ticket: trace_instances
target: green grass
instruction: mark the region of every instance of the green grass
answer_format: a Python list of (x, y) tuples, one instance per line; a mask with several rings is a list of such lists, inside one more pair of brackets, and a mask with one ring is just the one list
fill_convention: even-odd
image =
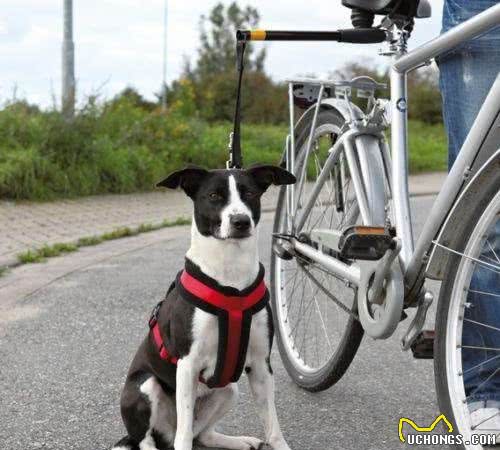
[[(65, 122), (57, 111), (41, 111), (22, 102), (15, 102), (0, 110), (0, 198), (35, 200), (42, 200), (108, 193), (125, 193), (152, 190), (156, 182), (169, 173), (191, 163), (209, 168), (224, 167), (227, 156), (227, 143), (232, 124), (228, 122), (215, 124), (204, 121), (195, 114), (187, 116), (173, 108), (166, 114), (142, 109), (124, 98), (116, 102), (99, 104), (89, 101), (71, 122)], [(444, 170), (446, 166), (446, 143), (442, 125), (430, 125), (410, 120), (410, 168), (411, 172)], [(242, 141), (244, 164), (249, 165), (257, 162), (273, 164), (279, 162), (288, 130), (286, 125), (242, 124)]]
[(96, 245), (100, 243), (104, 240), (102, 237), (98, 236), (91, 236), (87, 237), (84, 237), (77, 240), (77, 244), (75, 244), (79, 247), (83, 247)]
[(409, 126), (409, 158), (410, 172), (413, 173), (439, 171), (447, 171), (447, 142), (445, 132), (442, 124), (431, 125), (416, 121), (410, 121)]
[[(180, 217), (174, 220), (165, 220), (157, 224), (142, 224), (135, 228), (125, 227), (121, 227), (109, 232), (99, 235), (79, 238), (75, 243), (57, 243), (50, 245), (46, 245), (40, 248), (28, 250), (17, 255), (18, 262), (22, 264), (43, 262), (48, 258), (58, 256), (62, 254), (76, 251), (81, 247), (85, 247), (99, 244), (105, 241), (118, 239), (125, 237), (134, 236), (143, 233), (149, 232), (163, 228), (176, 226), (187, 225), (191, 223), (190, 219)], [(0, 277), (6, 269), (5, 267), (0, 267)]]
[(74, 252), (78, 249), (77, 245), (69, 243), (56, 243), (52, 245), (46, 245), (38, 249), (34, 249), (23, 252), (18, 255), (18, 261), (22, 263), (32, 263), (44, 261), (47, 258), (58, 256), (64, 253)]

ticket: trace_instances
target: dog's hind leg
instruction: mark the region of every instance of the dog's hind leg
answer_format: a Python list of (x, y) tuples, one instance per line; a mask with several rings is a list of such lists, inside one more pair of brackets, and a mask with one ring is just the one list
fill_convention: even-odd
[(195, 418), (193, 430), (194, 434), (202, 445), (209, 447), (219, 447), (227, 449), (240, 450), (246, 450), (257, 449), (264, 443), (256, 438), (244, 436), (227, 436), (213, 430), (216, 424), (230, 409), (236, 405), (238, 397), (238, 389), (236, 384), (232, 384), (227, 387), (215, 390), (210, 394), (197, 400)]
[(161, 386), (154, 376), (150, 376), (145, 382), (141, 384), (140, 389), (141, 393), (146, 396), (149, 403), (151, 412), (148, 431), (145, 439), (139, 444), (140, 450), (154, 450), (158, 447), (162, 447), (173, 443), (175, 436), (176, 412), (175, 400), (166, 394)]
[(173, 443), (175, 432), (175, 401), (166, 394), (154, 376), (142, 376), (128, 378), (123, 391), (121, 402), (121, 409), (123, 420), (129, 436), (115, 445), (114, 450), (159, 450)]

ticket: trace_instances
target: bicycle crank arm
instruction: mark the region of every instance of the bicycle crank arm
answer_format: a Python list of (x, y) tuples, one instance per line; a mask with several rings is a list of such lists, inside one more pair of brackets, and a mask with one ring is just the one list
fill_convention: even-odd
[(383, 302), (384, 298), (383, 293), (384, 283), (394, 260), (398, 255), (401, 249), (401, 242), (398, 238), (393, 238), (390, 246), (378, 264), (373, 276), (373, 281), (368, 291), (368, 298), (370, 302), (380, 304)]

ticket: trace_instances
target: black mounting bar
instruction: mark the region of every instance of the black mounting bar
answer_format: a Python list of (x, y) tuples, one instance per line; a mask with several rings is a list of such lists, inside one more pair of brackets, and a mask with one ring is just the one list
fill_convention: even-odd
[(358, 28), (354, 29), (348, 29), (333, 31), (286, 31), (264, 30), (260, 29), (256, 30), (237, 30), (237, 40), (242, 41), (332, 41), (348, 43), (357, 43), (361, 44), (378, 43), (385, 41), (387, 36), (385, 31), (379, 28)]

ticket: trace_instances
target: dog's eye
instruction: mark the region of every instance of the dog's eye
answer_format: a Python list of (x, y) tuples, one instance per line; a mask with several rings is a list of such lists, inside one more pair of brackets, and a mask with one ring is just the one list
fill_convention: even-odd
[(221, 196), (216, 192), (211, 192), (213, 193), (209, 193), (209, 196), (208, 194), (210, 200), (215, 201), (220, 200), (221, 198)]

